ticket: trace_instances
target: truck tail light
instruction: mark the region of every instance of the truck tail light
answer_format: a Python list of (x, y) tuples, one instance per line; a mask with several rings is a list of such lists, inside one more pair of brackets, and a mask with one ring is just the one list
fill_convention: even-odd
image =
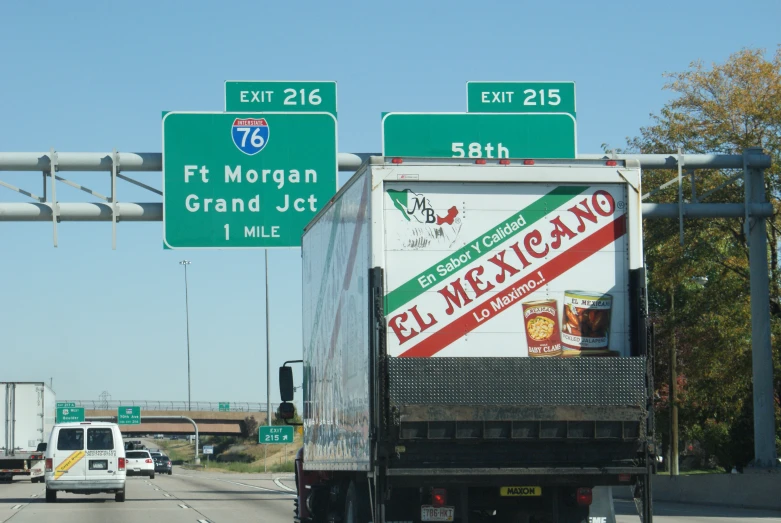
[(447, 502), (447, 496), (446, 489), (438, 488), (434, 488), (432, 491), (432, 506), (437, 507), (444, 507)]
[(606, 166), (617, 166), (617, 161), (613, 160), (610, 160), (606, 161)]
[(483, 165), (487, 163), (487, 160), (485, 159), (477, 159), (475, 162), (476, 164)]
[(535, 164), (534, 160), (529, 159), (525, 159), (524, 161), (523, 159), (523, 165), (533, 165)]
[(53, 462), (52, 458), (47, 458), (45, 461), (45, 471), (48, 472), (52, 472), (53, 470)]
[(126, 466), (126, 459), (121, 457), (119, 458), (118, 459), (118, 470), (123, 471), (121, 470), (125, 470)]
[(587, 506), (591, 505), (592, 501), (592, 488), (578, 488), (576, 497), (577, 499), (577, 504), (581, 506)]
[(500, 159), (499, 164), (502, 165), (510, 165), (510, 163), (511, 163), (509, 159)]
[(401, 158), (393, 158), (392, 161), (393, 164), (401, 164), (403, 163), (403, 159)]
[(631, 478), (630, 474), (619, 474), (618, 477), (619, 482), (624, 483), (629, 483), (631, 479)]

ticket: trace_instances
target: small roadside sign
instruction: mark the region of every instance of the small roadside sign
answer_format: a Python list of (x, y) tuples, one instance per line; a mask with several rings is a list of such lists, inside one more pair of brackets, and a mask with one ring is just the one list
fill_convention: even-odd
[(222, 412), (226, 412), (230, 411), (230, 403), (226, 402), (220, 402), (218, 408), (218, 410)]
[(292, 443), (294, 438), (294, 426), (259, 426), (259, 443), (278, 443), (276, 444)]
[(56, 420), (58, 423), (69, 422), (81, 422), (85, 421), (85, 417), (84, 408), (64, 407), (57, 407)]
[(203, 448), (203, 454), (206, 455), (213, 455), (214, 451), (214, 450), (213, 446), (209, 445), (204, 445)]
[(141, 415), (139, 406), (119, 406), (118, 409), (117, 424), (141, 424)]

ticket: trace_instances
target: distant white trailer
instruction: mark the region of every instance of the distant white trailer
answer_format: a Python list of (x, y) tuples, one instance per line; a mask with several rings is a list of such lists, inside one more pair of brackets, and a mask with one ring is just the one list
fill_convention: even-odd
[(0, 481), (9, 481), (15, 476), (29, 476), (33, 482), (43, 482), (45, 461), (45, 446), (56, 420), (56, 401), (55, 394), (45, 382), (0, 382), (0, 419), (2, 423), (0, 427)]

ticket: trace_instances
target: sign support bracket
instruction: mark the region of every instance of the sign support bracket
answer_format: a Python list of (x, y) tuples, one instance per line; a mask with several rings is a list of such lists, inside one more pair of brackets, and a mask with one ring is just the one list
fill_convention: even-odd
[(119, 209), (117, 204), (116, 179), (120, 168), (119, 161), (119, 154), (115, 147), (112, 151), (112, 161), (111, 184), (111, 196), (110, 200), (112, 208), (112, 250), (116, 250), (116, 229), (119, 213)]
[(49, 175), (51, 179), (52, 199), (51, 207), (52, 209), (53, 235), (53, 245), (56, 249), (58, 247), (57, 224), (59, 220), (59, 209), (57, 204), (56, 189), (56, 173), (58, 170), (58, 156), (54, 149), (55, 148), (50, 148), (50, 153), (49, 157), (50, 161)]

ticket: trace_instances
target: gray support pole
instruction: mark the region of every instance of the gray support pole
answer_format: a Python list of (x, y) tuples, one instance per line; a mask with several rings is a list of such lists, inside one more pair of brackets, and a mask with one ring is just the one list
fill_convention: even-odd
[[(749, 228), (749, 252), (752, 335), (753, 394), (754, 422), (754, 468), (765, 468), (776, 467), (774, 395), (773, 380), (773, 366), (770, 329), (768, 252), (765, 218), (754, 218)], [(758, 168), (747, 168), (746, 178), (749, 182), (749, 202), (763, 204), (766, 200), (763, 170)], [(758, 154), (762, 149), (753, 148), (745, 150), (743, 155)]]
[(270, 395), (271, 386), (270, 385), (271, 374), (270, 365), (270, 336), (269, 307), (268, 265), (268, 249), (265, 249), (265, 309), (266, 331), (266, 352), (267, 374), (267, 425), (272, 426), (271, 418)]
[[(94, 202), (66, 203), (58, 203), (60, 222), (72, 221), (77, 222), (112, 221), (112, 206), (108, 203)], [(21, 222), (52, 221), (52, 210), (51, 205), (33, 202), (0, 202), (0, 222), (9, 221)], [(729, 217), (737, 218), (745, 216), (745, 206), (741, 203), (699, 203), (695, 204), (683, 204), (683, 215), (688, 218)], [(117, 204), (118, 214), (124, 222), (162, 222), (162, 202), (147, 202), (137, 203), (123, 202)], [(675, 203), (664, 204), (642, 203), (643, 218), (677, 218), (679, 214), (679, 206)], [(765, 218), (773, 215), (772, 203), (750, 203), (749, 211), (752, 216)]]

